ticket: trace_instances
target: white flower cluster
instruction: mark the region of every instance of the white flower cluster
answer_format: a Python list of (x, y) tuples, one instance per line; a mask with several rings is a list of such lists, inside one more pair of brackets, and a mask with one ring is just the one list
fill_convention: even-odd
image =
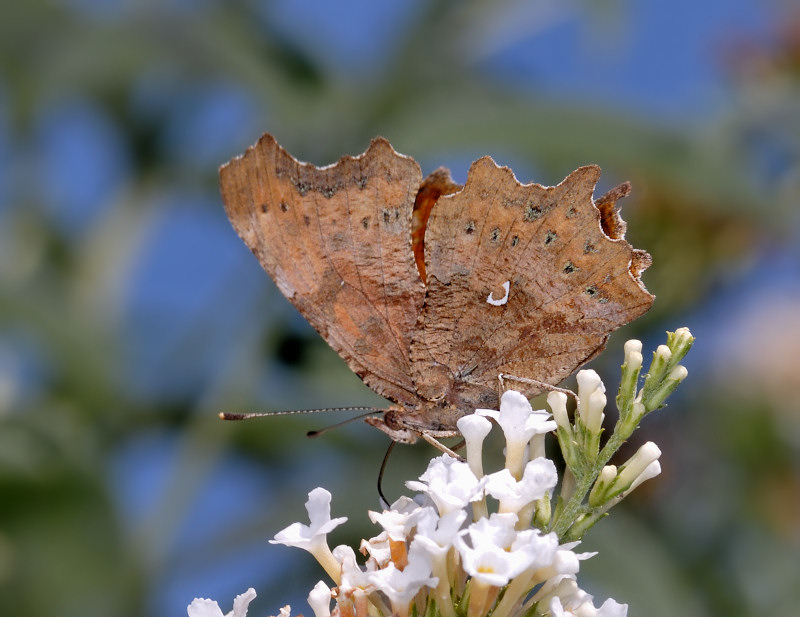
[[(361, 560), (349, 546), (328, 547), (327, 534), (347, 519), (330, 517), (331, 493), (319, 487), (310, 492), (306, 506), (311, 524), (295, 523), (277, 534), (271, 542), (302, 548), (313, 554), (334, 582), (333, 589), (321, 580), (307, 597), (316, 617), (534, 617), (538, 616), (623, 617), (628, 607), (611, 599), (596, 608), (591, 595), (579, 588), (576, 578), (580, 561), (594, 554), (574, 552), (584, 532), (641, 482), (660, 473), (658, 447), (649, 442), (619, 468), (606, 464), (645, 414), (660, 406), (686, 374), (678, 363), (694, 341), (688, 329), (668, 333), (668, 345), (657, 351), (641, 392), (637, 385), (642, 362), (640, 342), (629, 342), (617, 404), (621, 415), (605, 447), (599, 447), (606, 400), (604, 384), (594, 371), (579, 371), (576, 413), (572, 421), (567, 413), (565, 394), (554, 391), (547, 397), (556, 419), (547, 411), (534, 409), (521, 393), (509, 390), (502, 395), (499, 411), (481, 409), (457, 421), (466, 445), (466, 461), (445, 454), (433, 459), (418, 480), (405, 483), (417, 497), (402, 497), (383, 512), (369, 512), (370, 519), (383, 529), (377, 536), (361, 542)], [(487, 475), (483, 468), (483, 443), (492, 428), (491, 417), (502, 430), (505, 438), (505, 467)], [(550, 505), (559, 478), (554, 463), (545, 457), (544, 435), (555, 431), (567, 465), (555, 509)], [(210, 600), (195, 600), (189, 607), (189, 617), (223, 617), (218, 605)], [(236, 598), (230, 617), (245, 617), (253, 590)], [(289, 617), (289, 607), (283, 607), (281, 617)]]
[[(499, 411), (481, 410), (458, 421), (467, 443), (466, 463), (445, 454), (433, 459), (418, 481), (407, 482), (408, 488), (418, 492), (416, 499), (402, 497), (384, 512), (370, 512), (370, 519), (384, 530), (377, 536), (362, 542), (361, 551), (367, 562), (360, 566), (355, 551), (346, 545), (329, 550), (325, 535), (344, 519), (330, 519), (330, 493), (319, 487), (311, 492), (307, 504), (311, 525), (296, 523), (278, 534), (272, 542), (303, 548), (313, 553), (337, 585), (333, 591), (320, 581), (308, 599), (317, 617), (331, 617), (330, 600), (335, 595), (338, 613), (357, 617), (428, 614), (434, 602), (441, 616), (504, 617), (528, 614), (549, 615), (612, 616), (625, 615), (627, 607), (610, 600), (597, 610), (590, 596), (578, 587), (575, 578), (581, 560), (591, 555), (574, 553), (575, 542), (560, 546), (555, 532), (545, 533), (532, 525), (537, 504), (546, 505), (559, 478), (554, 463), (541, 455), (530, 459), (530, 452), (543, 452), (544, 435), (557, 429), (548, 412), (533, 410), (524, 395), (510, 390), (503, 395)], [(492, 426), (487, 416), (496, 420), (506, 436), (506, 466), (501, 471), (483, 475), (482, 445)]]

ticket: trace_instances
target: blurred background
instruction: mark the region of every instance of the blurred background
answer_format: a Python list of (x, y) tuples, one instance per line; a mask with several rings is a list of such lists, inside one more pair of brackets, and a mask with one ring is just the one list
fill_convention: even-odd
[[(420, 162), (424, 174), (443, 164), (463, 183), (470, 162), (484, 153), (513, 168), (519, 180), (555, 184), (577, 166), (595, 162), (604, 169), (598, 193), (631, 179), (634, 193), (621, 204), (631, 243), (652, 253), (654, 262), (643, 278), (658, 300), (648, 315), (615, 334), (606, 353), (592, 364), (614, 390), (626, 338), (641, 337), (648, 353), (675, 327), (689, 326), (698, 339), (686, 362), (691, 376), (666, 409), (646, 419), (629, 448), (651, 439), (663, 449), (663, 476), (647, 484), (590, 533), (581, 547), (601, 553), (583, 565), (581, 583), (601, 601), (609, 596), (630, 604), (631, 616), (795, 615), (800, 598), (800, 368), (800, 8), (780, 0), (618, 1), (290, 0), (32, 0), (4, 3), (0, 32), (0, 614), (35, 616), (182, 615), (194, 596), (213, 597), (227, 611), (234, 596), (251, 586), (259, 592), (250, 614), (273, 614), (286, 603), (307, 614), (306, 594), (323, 573), (307, 553), (266, 543), (281, 528), (305, 517), (306, 492), (319, 485), (333, 491), (333, 515), (352, 519), (330, 538), (338, 545), (375, 534), (365, 510), (377, 508), (376, 477), (387, 439), (359, 422), (310, 441), (304, 433), (341, 420), (344, 414), (223, 424), (216, 412), (381, 404), (280, 295), (223, 215), (216, 169), (269, 131), (296, 157), (322, 165), (362, 151), (378, 133)], [(397, 449), (383, 487), (393, 499), (433, 454), (425, 445)]]

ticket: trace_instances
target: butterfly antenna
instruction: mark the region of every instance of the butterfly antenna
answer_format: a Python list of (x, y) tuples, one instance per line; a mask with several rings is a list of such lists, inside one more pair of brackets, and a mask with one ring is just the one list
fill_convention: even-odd
[[(342, 408), (334, 410), (350, 410), (354, 409), (363, 410), (370, 410), (365, 413), (355, 416), (318, 430), (308, 431), (305, 435), (310, 438), (315, 438), (323, 434), (332, 429), (338, 428), (350, 423), (373, 415), (377, 413), (383, 413), (385, 410), (374, 408)], [(333, 411), (333, 409), (328, 409), (327, 411)]]
[(221, 412), (218, 414), (220, 419), (234, 421), (250, 419), (260, 417), (268, 417), (272, 416), (319, 413), (337, 411), (361, 411), (367, 413), (352, 419), (356, 419), (376, 413), (381, 413), (385, 410), (378, 409), (373, 407), (344, 407), (342, 408), (321, 408), (301, 410), (289, 410), (245, 413)]
[(379, 472), (377, 483), (377, 488), (380, 502), (382, 507), (387, 511), (390, 507), (390, 503), (385, 496), (382, 490), (382, 481), (389, 457), (397, 442), (391, 441), (389, 446), (383, 458)]

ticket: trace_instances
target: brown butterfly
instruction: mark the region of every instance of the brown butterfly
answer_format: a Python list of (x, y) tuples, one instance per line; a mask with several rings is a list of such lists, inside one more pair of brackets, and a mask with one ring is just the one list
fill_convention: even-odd
[(647, 311), (655, 298), (642, 285), (639, 274), (651, 264), (649, 254), (631, 247), (623, 238), (625, 226), (614, 205), (631, 190), (627, 182), (594, 202), (591, 196), (601, 171), (597, 166), (580, 167), (555, 187), (519, 183), (509, 168), (496, 165), (488, 155), (472, 163), (465, 186), (456, 184), (442, 167), (424, 179), (415, 160), (397, 153), (385, 138), (375, 138), (365, 153), (322, 168), (295, 160), (270, 135), (265, 134), (257, 144), (219, 169), (225, 209), (235, 229), (283, 293), (359, 377), (378, 394), (396, 403), (379, 416), (366, 420), (398, 442), (456, 435), (456, 420), (477, 408), (498, 408), (498, 375), (509, 374), (522, 379), (520, 390), (530, 398), (548, 384), (556, 384), (603, 350), (611, 332)]

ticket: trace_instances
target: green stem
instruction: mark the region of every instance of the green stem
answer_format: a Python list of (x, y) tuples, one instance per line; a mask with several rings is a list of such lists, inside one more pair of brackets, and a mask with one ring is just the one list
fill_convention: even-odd
[(574, 491), (554, 522), (551, 528), (558, 535), (560, 542), (579, 515), (591, 511), (583, 502), (585, 498), (602, 469), (630, 434), (621, 434), (615, 431), (589, 467), (579, 472), (573, 471), (576, 476), (576, 482)]

